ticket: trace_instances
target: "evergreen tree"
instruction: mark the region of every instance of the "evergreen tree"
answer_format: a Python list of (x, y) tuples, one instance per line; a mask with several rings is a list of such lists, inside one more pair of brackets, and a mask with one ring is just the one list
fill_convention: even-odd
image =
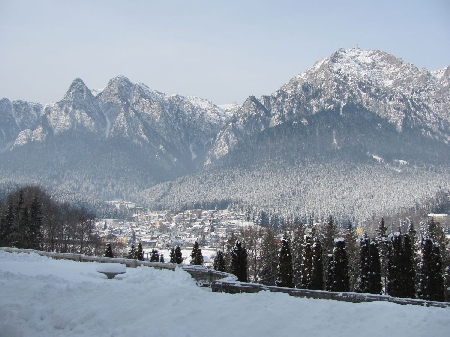
[(138, 248), (135, 253), (135, 259), (141, 261), (145, 260), (144, 259), (144, 252), (142, 247), (142, 243), (140, 242), (139, 241)]
[(382, 290), (381, 277), (381, 266), (379, 254), (378, 245), (376, 241), (372, 240), (371, 239), (369, 249), (369, 269), (370, 271), (368, 281), (368, 287), (367, 292), (374, 294), (381, 294)]
[(359, 249), (357, 237), (355, 230), (351, 222), (349, 220), (345, 233), (346, 249), (349, 261), (349, 273), (350, 287), (350, 291), (353, 291), (358, 278), (359, 260)]
[(300, 288), (307, 289), (311, 289), (312, 283), (311, 285), (312, 279), (312, 263), (313, 255), (312, 248), (311, 237), (307, 236), (305, 240), (303, 247), (303, 250), (301, 266), (301, 279)]
[(401, 256), (403, 252), (401, 240), (401, 234), (397, 232), (390, 236), (390, 243), (388, 252), (388, 256), (387, 285), (387, 294), (394, 297), (402, 297), (402, 273)]
[(381, 270), (381, 274), (383, 282), (384, 291), (386, 292), (387, 284), (388, 257), (389, 246), (389, 242), (387, 236), (387, 228), (385, 224), (384, 218), (382, 218), (380, 223), (376, 231), (377, 235), (375, 239), (378, 246), (379, 253), (380, 259)]
[(110, 243), (107, 243), (105, 251), (103, 256), (105, 257), (112, 258), (114, 257), (112, 250), (111, 245)]
[(196, 265), (202, 265), (203, 263), (203, 258), (201, 250), (197, 241), (194, 244), (191, 255), (191, 264)]
[(409, 298), (416, 298), (416, 288), (415, 281), (416, 277), (415, 266), (415, 258), (413, 242), (409, 234), (403, 234), (402, 236), (403, 252), (401, 257), (402, 269), (403, 296)]
[(275, 234), (272, 228), (264, 228), (264, 234), (262, 239), (260, 255), (260, 263), (259, 282), (265, 285), (274, 286), (276, 282), (278, 261), (278, 251), (277, 244), (275, 238)]
[(231, 273), (238, 277), (238, 281), (247, 282), (247, 252), (245, 247), (242, 247), (241, 243), (238, 239), (232, 249), (230, 254), (231, 258)]
[(363, 238), (360, 239), (360, 258), (359, 273), (359, 277), (357, 282), (355, 286), (355, 291), (362, 293), (369, 293), (369, 282), (371, 270), (370, 269), (370, 240), (365, 233)]
[(136, 249), (134, 245), (135, 244), (132, 244), (127, 256), (128, 259), (134, 259), (136, 255)]
[(29, 235), (29, 248), (37, 250), (41, 249), (43, 241), (42, 229), (43, 221), (43, 217), (42, 208), (41, 204), (36, 196), (35, 196), (32, 201), (30, 208), (30, 212)]
[(302, 255), (305, 233), (305, 228), (304, 224), (300, 222), (299, 218), (295, 218), (293, 223), (293, 227), (291, 231), (292, 235), (290, 240), (291, 244), (291, 248), (293, 259), (293, 270), (294, 286), (299, 288), (301, 284), (301, 273)]
[(223, 251), (219, 249), (218, 251), (217, 249), (216, 257), (215, 255), (213, 266), (214, 270), (218, 271), (225, 272), (225, 263)]
[(159, 262), (159, 255), (158, 250), (154, 249), (152, 249), (150, 260), (150, 262)]
[(444, 301), (444, 289), (443, 284), (441, 256), (440, 255), (439, 244), (434, 243), (431, 238), (424, 238), (422, 242), (422, 258), (420, 266), (419, 297), (426, 300), (439, 301)]
[(170, 259), (170, 263), (176, 263), (175, 249), (173, 246), (170, 251), (170, 256), (169, 254)]
[(286, 287), (293, 288), (293, 271), (292, 256), (288, 239), (285, 237), (283, 237), (280, 250), (278, 256), (279, 261), (278, 266), (278, 271), (276, 285), (280, 287)]
[(329, 269), (330, 269), (327, 273), (330, 279), (327, 280), (328, 290), (336, 292), (348, 292), (350, 288), (348, 270), (348, 259), (345, 246), (345, 239), (341, 238), (339, 239), (335, 239), (335, 247), (333, 250), (333, 256), (329, 264)]
[(323, 235), (323, 240), (322, 244), (323, 252), (326, 255), (331, 254), (333, 253), (334, 245), (334, 240), (336, 236), (337, 232), (336, 226), (334, 220), (332, 216), (329, 216)]
[(310, 289), (317, 290), (324, 290), (324, 282), (323, 267), (322, 256), (323, 258), (321, 243), (316, 237), (312, 247), (311, 280), (311, 285)]
[(180, 264), (184, 263), (183, 262), (182, 253), (180, 246), (176, 246), (175, 251), (175, 263)]

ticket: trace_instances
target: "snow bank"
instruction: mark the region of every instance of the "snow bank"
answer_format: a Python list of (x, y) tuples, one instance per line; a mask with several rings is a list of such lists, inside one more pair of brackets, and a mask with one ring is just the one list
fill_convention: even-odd
[(238, 294), (212, 293), (207, 289), (198, 287), (188, 273), (179, 268), (174, 271), (158, 270), (146, 267), (127, 268), (126, 273), (110, 281), (96, 271), (98, 263), (79, 262), (63, 260), (54, 260), (34, 254), (19, 254), (0, 251), (0, 335), (12, 337), (19, 336), (233, 336), (286, 336), (290, 335), (339, 336), (437, 336), (447, 336), (450, 328), (450, 309), (400, 305), (384, 302), (378, 302), (355, 304), (343, 302), (297, 298), (281, 293), (262, 292), (253, 294)]

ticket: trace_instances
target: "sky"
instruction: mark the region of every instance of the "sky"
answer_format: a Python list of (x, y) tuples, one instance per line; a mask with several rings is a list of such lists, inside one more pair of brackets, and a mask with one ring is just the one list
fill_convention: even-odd
[(450, 66), (450, 0), (342, 0), (338, 1), (326, 0), (311, 1), (295, 0), (232, 0), (222, 1), (200, 0), (135, 0), (129, 1), (107, 0), (0, 0), (0, 98), (46, 103), (60, 101), (74, 79), (81, 78), (90, 89), (104, 88), (110, 79), (122, 74), (134, 82), (141, 82), (153, 89), (169, 94), (198, 96), (218, 104), (235, 103), (242, 104), (247, 97), (271, 94), (293, 77), (305, 71), (340, 48), (354, 48), (383, 50), (419, 67), (435, 70)]

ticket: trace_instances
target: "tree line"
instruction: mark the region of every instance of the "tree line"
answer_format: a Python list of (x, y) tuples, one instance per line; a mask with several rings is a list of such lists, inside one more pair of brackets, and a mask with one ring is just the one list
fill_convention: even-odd
[(94, 224), (95, 215), (83, 207), (77, 207), (67, 203), (60, 203), (56, 201), (42, 188), (35, 186), (27, 186), (8, 193), (5, 199), (0, 200), (0, 246), (5, 246), (65, 253), (77, 253), (89, 255), (101, 255), (103, 244), (96, 232)]
[[(236, 246), (218, 251), (214, 260), (214, 269), (233, 273), (242, 281), (251, 281), (267, 285), (316, 290), (343, 292), (353, 291), (362, 293), (387, 294), (395, 297), (414, 298), (438, 301), (449, 300), (445, 291), (450, 285), (450, 260), (447, 248), (448, 242), (440, 225), (432, 219), (425, 223), (419, 234), (415, 229), (413, 223), (409, 224), (407, 231), (387, 234), (387, 228), (382, 218), (373, 239), (365, 234), (359, 239), (350, 222), (347, 228), (337, 228), (331, 216), (323, 226), (309, 228), (301, 223), (292, 223), (281, 229), (282, 237), (272, 228), (265, 228), (254, 226), (243, 229), (239, 234), (240, 249), (245, 251), (245, 263), (248, 274), (238, 276), (238, 271), (233, 269), (232, 259), (236, 257)], [(237, 239), (232, 235), (231, 241)]]

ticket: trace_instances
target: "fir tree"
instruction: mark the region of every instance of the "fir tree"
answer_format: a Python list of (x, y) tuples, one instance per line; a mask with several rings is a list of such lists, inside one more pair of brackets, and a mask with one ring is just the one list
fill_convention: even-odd
[(113, 258), (114, 256), (112, 251), (111, 244), (109, 243), (107, 243), (106, 248), (104, 253), (104, 257)]
[(390, 243), (388, 253), (388, 259), (387, 282), (387, 294), (394, 297), (402, 297), (402, 273), (401, 256), (403, 252), (401, 238), (401, 234), (397, 232), (390, 236)]
[(42, 233), (43, 217), (42, 208), (41, 204), (36, 196), (35, 196), (32, 201), (30, 208), (30, 212), (29, 235), (29, 248), (37, 250), (41, 249), (42, 245), (43, 237)]
[(311, 280), (311, 285), (310, 289), (315, 290), (324, 290), (324, 282), (323, 267), (322, 256), (323, 258), (321, 243), (316, 237), (312, 247)]
[(341, 238), (339, 239), (335, 239), (335, 247), (333, 250), (333, 257), (329, 264), (329, 269), (330, 269), (327, 273), (330, 279), (327, 280), (328, 290), (336, 292), (347, 292), (350, 290), (348, 270), (348, 259), (345, 246), (345, 239)]
[(367, 292), (374, 294), (381, 294), (382, 290), (381, 277), (381, 266), (379, 254), (378, 245), (376, 241), (372, 240), (371, 239), (369, 249), (369, 270), (368, 287)]
[(356, 233), (353, 226), (349, 220), (345, 233), (346, 249), (349, 261), (349, 273), (350, 287), (350, 291), (353, 291), (358, 278), (359, 256), (359, 250)]
[(140, 260), (138, 261), (143, 261), (144, 259), (144, 254), (142, 246), (142, 243), (140, 242), (139, 241), (138, 248), (135, 253), (135, 259)]
[(293, 259), (293, 269), (294, 287), (300, 287), (301, 283), (301, 273), (302, 255), (305, 233), (305, 228), (304, 224), (299, 221), (301, 220), (295, 217), (293, 224), (293, 228), (291, 231), (292, 234), (290, 242), (291, 242), (291, 248)]
[(184, 263), (183, 262), (182, 252), (180, 246), (176, 246), (175, 251), (175, 263), (180, 264)]
[(413, 241), (410, 234), (403, 234), (402, 236), (403, 252), (401, 257), (402, 269), (403, 297), (412, 298), (416, 298), (416, 290), (415, 281), (416, 277), (415, 266), (415, 258)]
[(225, 263), (223, 251), (219, 249), (218, 251), (217, 249), (216, 257), (215, 255), (213, 266), (214, 270), (218, 271), (225, 272)]
[(196, 265), (202, 265), (203, 263), (203, 258), (201, 250), (197, 241), (194, 244), (191, 254), (191, 264)]
[(159, 254), (157, 249), (152, 249), (151, 255), (150, 258), (150, 262), (159, 262)]
[(170, 256), (169, 254), (170, 259), (170, 263), (176, 263), (175, 249), (173, 246), (170, 251)]
[(311, 237), (307, 236), (305, 240), (303, 247), (303, 250), (301, 266), (301, 279), (300, 288), (307, 289), (311, 289), (312, 275), (312, 256), (313, 258), (312, 248)]
[(280, 250), (278, 256), (279, 261), (278, 266), (278, 271), (276, 285), (280, 287), (286, 287), (293, 288), (293, 271), (292, 256), (288, 239), (285, 237), (283, 237)]
[(230, 253), (231, 259), (231, 273), (238, 277), (238, 281), (247, 282), (247, 252), (245, 247), (242, 247), (241, 243), (238, 239), (235, 244)]
[(275, 234), (272, 228), (266, 228), (262, 239), (260, 255), (260, 263), (259, 282), (265, 285), (274, 286), (276, 282), (277, 273), (278, 257), (278, 253), (277, 244), (275, 240)]
[(382, 218), (380, 223), (376, 231), (377, 235), (375, 239), (377, 243), (379, 252), (381, 269), (381, 274), (383, 281), (383, 285), (386, 292), (387, 284), (387, 280), (388, 260), (389, 242), (387, 236), (387, 228), (385, 224), (384, 218)]
[(127, 255), (127, 258), (130, 259), (134, 259), (136, 255), (136, 249), (134, 245), (135, 244), (132, 244), (130, 249)]
[(431, 238), (425, 238), (422, 242), (422, 258), (420, 266), (419, 296), (419, 297), (425, 300), (440, 301), (444, 301), (444, 289), (443, 284), (441, 256), (440, 255), (439, 244), (434, 243)]
[(359, 273), (359, 277), (357, 282), (355, 286), (355, 291), (362, 293), (368, 293), (369, 285), (370, 271), (371, 273), (370, 266), (370, 240), (365, 233), (363, 238), (360, 239), (360, 256)]

